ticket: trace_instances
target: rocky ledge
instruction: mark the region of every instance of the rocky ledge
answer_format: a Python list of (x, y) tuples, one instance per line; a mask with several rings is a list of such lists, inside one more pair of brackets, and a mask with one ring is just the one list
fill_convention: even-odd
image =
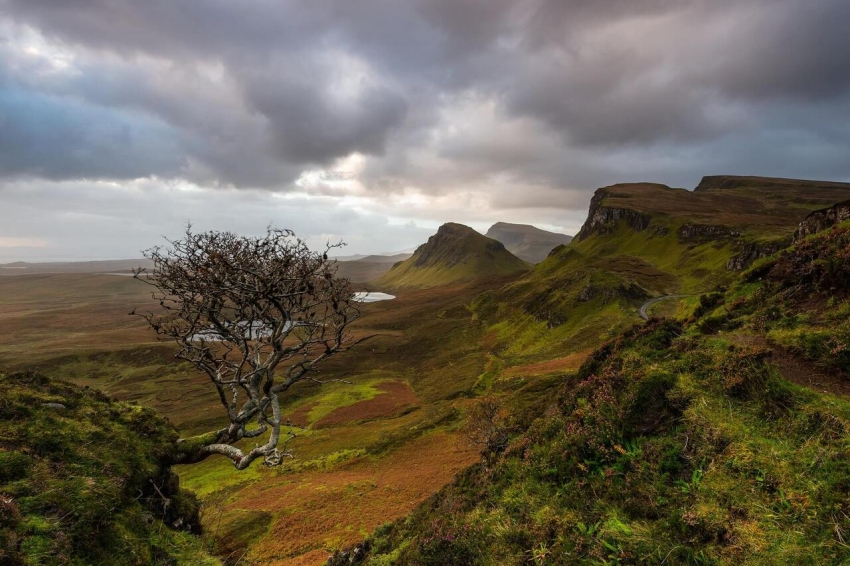
[(843, 201), (829, 208), (816, 211), (808, 215), (800, 224), (793, 237), (795, 242), (845, 221), (850, 220), (850, 201)]
[(575, 238), (581, 241), (593, 234), (604, 234), (610, 231), (613, 226), (620, 221), (625, 221), (634, 231), (641, 231), (647, 229), (651, 219), (649, 215), (640, 213), (631, 209), (602, 206), (602, 202), (608, 194), (602, 189), (598, 189), (591, 200), (588, 218)]
[(770, 256), (789, 246), (792, 241), (788, 238), (759, 244), (753, 243), (744, 244), (740, 252), (728, 260), (726, 266), (727, 270), (732, 271), (740, 271), (745, 269), (758, 259)]
[(711, 241), (731, 239), (740, 237), (741, 233), (726, 226), (714, 225), (684, 224), (677, 229), (677, 235), (680, 242), (687, 243), (701, 243)]

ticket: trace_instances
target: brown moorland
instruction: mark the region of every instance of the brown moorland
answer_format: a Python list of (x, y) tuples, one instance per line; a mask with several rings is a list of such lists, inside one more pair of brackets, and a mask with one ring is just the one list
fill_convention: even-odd
[[(221, 458), (179, 469), (183, 485), (198, 491), (205, 505), (205, 529), (219, 551), (256, 564), (319, 564), (340, 545), (358, 540), (381, 523), (403, 516), (478, 457), (461, 440), (461, 426), (479, 377), (485, 370), (488, 358), (482, 343), (483, 327), (468, 307), (475, 297), (511, 282), (513, 277), (498, 277), (462, 285), (405, 291), (396, 300), (362, 305), (363, 315), (353, 332), (366, 341), (323, 367), (322, 377), (349, 380), (321, 387), (303, 383), (285, 400), (285, 415), (303, 428), (293, 446), (297, 457), (278, 469), (255, 468), (239, 473)], [(199, 432), (221, 425), (218, 402), (203, 376), (174, 360), (172, 345), (157, 341), (140, 320), (127, 315), (135, 307), (152, 307), (148, 286), (128, 277), (92, 274), (54, 274), (0, 277), (0, 366), (13, 369), (26, 367), (100, 389), (117, 398), (156, 407), (185, 433)]]

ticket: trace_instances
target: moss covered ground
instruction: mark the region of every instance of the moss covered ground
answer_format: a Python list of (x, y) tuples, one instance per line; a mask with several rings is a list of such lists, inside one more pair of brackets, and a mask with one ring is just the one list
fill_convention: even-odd
[(77, 565), (220, 564), (206, 550), (198, 534), (198, 504), (193, 495), (179, 489), (178, 480), (163, 463), (178, 435), (172, 426), (152, 409), (115, 402), (97, 391), (27, 372), (0, 375), (0, 563), (7, 565)]

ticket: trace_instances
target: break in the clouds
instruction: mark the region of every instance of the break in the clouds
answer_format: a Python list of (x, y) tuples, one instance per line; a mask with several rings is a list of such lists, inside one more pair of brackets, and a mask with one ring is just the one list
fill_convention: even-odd
[(295, 229), (311, 242), (343, 237), (355, 252), (389, 251), (414, 246), (442, 221), (463, 221), (483, 230), (494, 221), (526, 222), (571, 233), (580, 225), (592, 189), (615, 182), (650, 180), (691, 188), (704, 174), (749, 174), (850, 180), (850, 4), (845, 0), (381, 0), (246, 1), (156, 0), (0, 0), (0, 259), (133, 256), (163, 235), (176, 235), (187, 219), (199, 226), (257, 233), (270, 223)]

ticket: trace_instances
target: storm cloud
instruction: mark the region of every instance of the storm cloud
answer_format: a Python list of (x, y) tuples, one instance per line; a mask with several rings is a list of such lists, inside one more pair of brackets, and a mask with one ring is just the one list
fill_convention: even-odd
[[(0, 0), (0, 199), (23, 206), (46, 191), (62, 203), (61, 211), (96, 209), (120, 219), (135, 194), (156, 195), (162, 209), (183, 206), (184, 217), (225, 219), (213, 209), (225, 201), (245, 215), (238, 227), (302, 224), (309, 237), (340, 236), (371, 252), (394, 249), (387, 240), (409, 245), (443, 220), (466, 222), (481, 228), (498, 220), (526, 222), (572, 233), (578, 228), (593, 188), (621, 181), (655, 181), (691, 188), (705, 174), (752, 174), (850, 180), (850, 3), (842, 0), (363, 0), (257, 0), (242, 2), (183, 0)], [(139, 238), (96, 252), (103, 256), (133, 255), (139, 241), (175, 230), (150, 205), (138, 208)], [(11, 223), (11, 205), (0, 210), (0, 237), (51, 241), (52, 235)], [(80, 247), (103, 237), (90, 226), (81, 226)], [(89, 199), (94, 196), (125, 204), (104, 210)], [(332, 215), (346, 211), (363, 222), (341, 222)], [(187, 210), (186, 194), (200, 195)], [(384, 228), (367, 237), (375, 222)]]

